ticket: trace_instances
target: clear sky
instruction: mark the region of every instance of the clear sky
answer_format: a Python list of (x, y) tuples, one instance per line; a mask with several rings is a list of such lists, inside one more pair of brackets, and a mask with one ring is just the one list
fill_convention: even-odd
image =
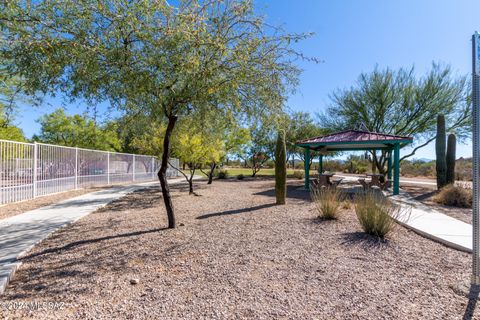
[[(422, 74), (428, 71), (433, 61), (451, 65), (454, 71), (460, 75), (471, 74), (471, 35), (476, 30), (480, 30), (480, 1), (475, 0), (271, 0), (257, 0), (256, 5), (264, 14), (269, 22), (282, 25), (289, 31), (296, 32), (313, 31), (315, 35), (297, 46), (306, 55), (317, 57), (325, 62), (320, 64), (306, 63), (300, 64), (304, 70), (298, 92), (290, 97), (288, 105), (293, 109), (314, 113), (321, 112), (329, 104), (329, 95), (334, 89), (352, 86), (360, 73), (371, 71), (375, 66), (396, 68), (415, 66), (417, 74)], [(41, 108), (23, 107), (17, 122), (28, 137), (37, 132), (39, 127), (35, 120), (41, 115), (51, 111), (56, 107), (63, 105), (61, 99), (49, 99)], [(434, 148), (433, 144), (416, 153), (418, 158), (434, 158)], [(68, 113), (82, 113), (86, 107), (84, 103), (66, 104)], [(457, 156), (471, 156), (471, 144), (457, 146)]]

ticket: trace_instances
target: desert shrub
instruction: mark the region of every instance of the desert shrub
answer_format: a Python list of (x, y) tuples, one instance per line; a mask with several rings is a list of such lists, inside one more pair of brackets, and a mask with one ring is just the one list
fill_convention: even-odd
[(370, 191), (356, 197), (354, 206), (357, 217), (361, 226), (365, 233), (381, 238), (383, 238), (395, 227), (395, 219), (401, 216), (401, 208), (392, 203), (382, 195), (374, 191)]
[(434, 177), (436, 176), (435, 161), (431, 161), (413, 160), (404, 160), (401, 164), (401, 172), (403, 176), (415, 176)]
[(342, 160), (324, 160), (323, 164), (323, 168), (325, 171), (332, 172), (339, 172), (343, 171), (345, 166)]
[(228, 172), (229, 171), (225, 170), (222, 169), (217, 171), (216, 175), (218, 179), (226, 179), (228, 176)]
[(467, 208), (472, 208), (473, 190), (471, 189), (456, 185), (450, 184), (440, 190), (438, 194), (433, 197), (433, 200), (438, 203), (451, 206)]
[(299, 170), (295, 170), (293, 173), (294, 178), (299, 179), (304, 179), (305, 174), (304, 171)]
[(473, 163), (472, 162), (472, 158), (461, 158), (456, 161), (455, 172), (456, 176), (456, 180), (467, 181), (472, 181), (472, 167)]
[(243, 174), (239, 174), (238, 176), (237, 174), (237, 179), (239, 180), (243, 180), (245, 176)]
[(320, 218), (327, 219), (336, 219), (338, 214), (339, 209), (344, 197), (342, 192), (336, 188), (316, 187), (312, 187), (310, 192), (312, 201), (315, 203)]

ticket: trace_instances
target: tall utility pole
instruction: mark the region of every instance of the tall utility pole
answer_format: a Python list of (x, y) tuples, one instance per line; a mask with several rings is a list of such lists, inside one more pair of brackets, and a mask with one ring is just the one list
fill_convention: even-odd
[(480, 205), (479, 201), (480, 163), (480, 81), (480, 36), (476, 31), (472, 37), (472, 98), (473, 120), (473, 132), (472, 136), (473, 144), (473, 171), (472, 175), (473, 181), (473, 221), (472, 225), (473, 243), (473, 251), (472, 276), (471, 283), (475, 285), (480, 285)]

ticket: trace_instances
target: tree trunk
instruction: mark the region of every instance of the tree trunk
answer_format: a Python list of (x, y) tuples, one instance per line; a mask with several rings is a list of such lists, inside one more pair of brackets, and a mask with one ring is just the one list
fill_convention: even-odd
[(216, 167), (216, 163), (213, 161), (212, 160), (210, 167), (210, 171), (208, 175), (208, 183), (206, 184), (212, 184), (213, 179), (214, 171)]
[(168, 119), (168, 123), (163, 142), (163, 151), (161, 164), (158, 176), (162, 190), (162, 193), (167, 214), (168, 222), (168, 228), (174, 228), (176, 227), (174, 211), (169, 188), (166, 174), (170, 155), (171, 141), (171, 137), (175, 124), (177, 120), (177, 116), (169, 116)]
[(189, 193), (190, 195), (194, 193), (193, 186), (193, 175), (190, 175), (192, 176), (188, 179), (189, 187)]

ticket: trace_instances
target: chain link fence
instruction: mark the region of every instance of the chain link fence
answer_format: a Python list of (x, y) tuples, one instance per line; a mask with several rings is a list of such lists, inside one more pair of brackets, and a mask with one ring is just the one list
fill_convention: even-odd
[[(55, 193), (82, 188), (134, 182), (156, 181), (160, 162), (158, 158), (150, 156), (120, 153), (68, 147), (38, 143), (28, 143), (0, 140), (0, 204), (6, 204), (34, 198)], [(178, 172), (170, 166), (167, 171), (168, 178), (178, 177)], [(178, 159), (171, 159), (171, 164), (178, 167)]]

